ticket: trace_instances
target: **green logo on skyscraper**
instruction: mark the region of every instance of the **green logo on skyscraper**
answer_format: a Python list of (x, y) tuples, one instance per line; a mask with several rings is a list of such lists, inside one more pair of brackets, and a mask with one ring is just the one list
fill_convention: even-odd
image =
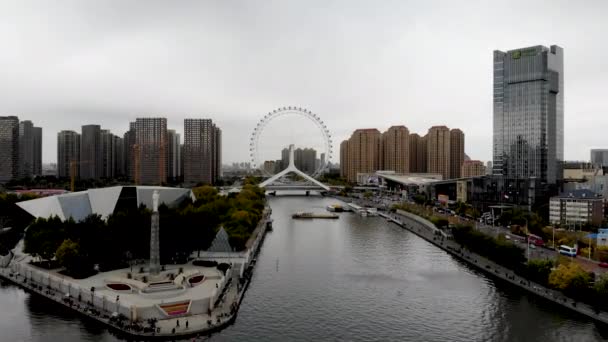
[(512, 53), (512, 58), (515, 59), (519, 59), (521, 56), (521, 51), (515, 51), (513, 52)]

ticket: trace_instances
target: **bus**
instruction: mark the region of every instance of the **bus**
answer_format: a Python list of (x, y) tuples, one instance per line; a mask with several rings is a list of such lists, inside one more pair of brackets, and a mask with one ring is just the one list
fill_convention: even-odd
[(571, 247), (566, 245), (561, 245), (558, 250), (560, 254), (572, 257), (576, 257), (577, 251), (575, 247)]
[(528, 234), (528, 243), (530, 243), (536, 246), (544, 246), (545, 243), (541, 237), (533, 234)]

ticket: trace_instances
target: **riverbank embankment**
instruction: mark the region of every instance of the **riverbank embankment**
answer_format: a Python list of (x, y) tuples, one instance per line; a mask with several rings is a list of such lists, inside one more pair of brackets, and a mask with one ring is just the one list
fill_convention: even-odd
[(458, 259), (495, 278), (498, 278), (511, 284), (568, 309), (591, 318), (596, 321), (608, 324), (608, 312), (599, 311), (589, 305), (564, 296), (561, 292), (548, 288), (517, 275), (513, 271), (502, 266), (480, 255), (473, 253), (454, 241), (442, 231), (435, 227), (433, 223), (421, 217), (398, 209), (395, 213), (381, 212), (380, 215), (388, 220), (413, 233), (442, 249)]

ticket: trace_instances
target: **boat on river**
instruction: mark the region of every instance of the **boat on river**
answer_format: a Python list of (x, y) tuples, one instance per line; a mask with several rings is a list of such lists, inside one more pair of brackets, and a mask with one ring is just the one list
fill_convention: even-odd
[(335, 219), (339, 218), (339, 216), (335, 214), (314, 213), (310, 212), (300, 212), (292, 214), (292, 218), (295, 219), (312, 219), (316, 218), (321, 219)]
[(330, 212), (342, 212), (346, 211), (344, 207), (342, 205), (338, 204), (331, 204), (326, 207), (326, 210)]

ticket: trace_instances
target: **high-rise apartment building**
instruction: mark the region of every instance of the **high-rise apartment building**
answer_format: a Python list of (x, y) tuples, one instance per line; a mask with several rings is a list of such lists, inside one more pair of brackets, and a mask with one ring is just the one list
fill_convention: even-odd
[(450, 129), (450, 178), (453, 179), (460, 178), (462, 165), (465, 160), (465, 155), (464, 151), (465, 139), (464, 133), (459, 129)]
[(320, 156), (320, 164), (319, 166), (324, 169), (326, 169), (326, 160), (325, 153), (321, 153)]
[(71, 177), (71, 171), (72, 163), (74, 163), (74, 176), (79, 178), (80, 160), (80, 136), (77, 132), (64, 130), (58, 133), (57, 148), (57, 174), (59, 178)]
[(126, 161), (125, 156), (125, 152), (124, 141), (121, 137), (114, 135), (113, 138), (113, 147), (114, 153), (113, 164), (113, 172), (115, 178), (124, 176), (126, 175), (125, 166)]
[(592, 149), (591, 151), (591, 155), (590, 160), (593, 165), (597, 167), (608, 167), (608, 149)]
[(415, 133), (409, 135), (410, 168), (410, 173), (425, 173), (427, 168), (427, 151), (426, 136), (422, 137)]
[(19, 178), (38, 176), (42, 174), (42, 127), (34, 127), (32, 121), (26, 120), (19, 123)]
[(349, 141), (350, 140), (345, 140), (341, 142), (340, 147), (340, 176), (343, 178), (348, 178), (348, 174), (349, 160), (348, 161), (349, 153), (348, 149)]
[(135, 172), (139, 177), (135, 180), (140, 184), (164, 184), (167, 180), (167, 152), (168, 148), (167, 133), (167, 118), (137, 118), (135, 124), (135, 134), (136, 136), (134, 149), (136, 150), (134, 158), (137, 163)]
[(98, 125), (82, 125), (80, 148), (80, 177), (83, 179), (97, 179), (102, 177), (104, 169), (103, 166), (103, 146), (101, 132), (101, 127)]
[(462, 163), (461, 170), (461, 175), (457, 178), (467, 178), (479, 176), (482, 176), (486, 174), (486, 169), (482, 161), (476, 160), (466, 160)]
[(562, 177), (564, 121), (564, 86), (563, 49), (555, 44), (550, 47), (537, 46), (507, 51), (494, 51), (493, 61), (494, 71), (494, 83), (493, 108), (494, 114), (493, 173), (514, 179), (525, 179), (533, 177), (549, 184), (553, 184)]
[(176, 182), (181, 176), (181, 137), (175, 130), (167, 130), (168, 139), (168, 178)]
[[(294, 163), (297, 169), (310, 175), (316, 171), (316, 150), (312, 148), (298, 148), (294, 150)], [(282, 159), (281, 162), (282, 165)]]
[(378, 129), (357, 129), (351, 136), (348, 142), (348, 152), (347, 163), (345, 171), (347, 180), (351, 182), (356, 182), (358, 173), (373, 173), (380, 169), (381, 151), (381, 135)]
[[(290, 151), (289, 153), (289, 148), (283, 148), (281, 152), (281, 162), (279, 167), (281, 170), (286, 169), (289, 163), (289, 157)], [(295, 157), (295, 150), (294, 152), (294, 159)], [(295, 159), (294, 162), (295, 164)]]
[(427, 172), (432, 173), (441, 174), (445, 180), (450, 178), (450, 162), (451, 160), (450, 155), (451, 151), (450, 144), (451, 141), (450, 130), (447, 126), (432, 126), (429, 130), (426, 136), (427, 150)]
[(135, 147), (136, 143), (135, 122), (130, 122), (128, 131), (124, 133), (123, 138), (123, 145), (124, 165), (125, 169), (124, 172), (127, 177), (132, 181), (136, 181), (135, 162), (135, 154), (136, 152)]
[(101, 133), (102, 155), (102, 172), (101, 177), (111, 179), (115, 177), (116, 161), (116, 155), (115, 136), (108, 130), (101, 129)]
[(33, 161), (32, 168), (34, 176), (38, 176), (42, 175), (42, 150), (43, 152), (42, 143), (42, 127), (33, 127)]
[(19, 123), (19, 140), (18, 144), (19, 148), (19, 155), (18, 159), (19, 169), (19, 178), (33, 177), (34, 149), (34, 137), (33, 129), (34, 127), (32, 121), (26, 120)]
[(381, 169), (394, 171), (397, 173), (410, 173), (410, 157), (409, 130), (404, 126), (392, 126), (387, 131), (382, 134), (382, 147), (383, 155)]
[(221, 129), (214, 124), (214, 135), (213, 158), (213, 171), (212, 178), (214, 182), (222, 178), (223, 174), (222, 169), (222, 157), (221, 159), (222, 151), (222, 134)]
[(184, 149), (183, 153), (184, 167), (183, 172), (184, 178), (184, 182), (192, 184), (197, 183), (212, 184), (218, 180), (221, 175), (221, 130), (213, 124), (212, 119), (184, 119)]
[(0, 116), (0, 182), (7, 182), (18, 177), (19, 170), (19, 136), (20, 126), (18, 117), (14, 116)]

